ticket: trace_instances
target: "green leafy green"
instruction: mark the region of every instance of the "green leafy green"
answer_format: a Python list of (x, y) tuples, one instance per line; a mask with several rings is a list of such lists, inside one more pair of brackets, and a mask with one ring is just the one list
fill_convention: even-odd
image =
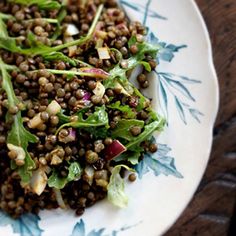
[(152, 58), (156, 58), (158, 52), (160, 48), (160, 45), (156, 44), (158, 45), (150, 44), (149, 42), (145, 41), (141, 43), (137, 42), (136, 36), (132, 36), (129, 41), (128, 44), (130, 48), (133, 45), (137, 45), (138, 49), (138, 53), (133, 57), (135, 58), (139, 61), (143, 60), (145, 58), (146, 54), (150, 55)]
[(124, 189), (125, 191), (125, 186), (124, 179), (122, 179), (120, 175), (120, 171), (122, 167), (128, 170), (133, 172), (134, 170), (125, 165), (118, 165), (113, 168), (112, 172), (108, 186), (107, 191), (108, 189), (107, 197), (108, 195), (108, 199), (111, 203), (120, 208), (123, 208), (127, 206), (128, 202), (128, 196), (125, 194)]
[(125, 114), (125, 118), (130, 119), (132, 119), (136, 117), (136, 114), (135, 113), (130, 106), (126, 105), (121, 105), (121, 103), (122, 102), (118, 101), (112, 104), (107, 106), (109, 108), (118, 110)]
[[(145, 126), (144, 127), (144, 122), (139, 120), (122, 120), (118, 122), (117, 126), (113, 131), (112, 129), (111, 136), (114, 138), (121, 138), (129, 142), (125, 145), (128, 151), (127, 151), (116, 158), (115, 162), (123, 161), (127, 161), (134, 165), (136, 165), (138, 162), (142, 152), (144, 152), (144, 150), (140, 145), (142, 142), (149, 139), (155, 131), (161, 131), (163, 128), (165, 124), (165, 120), (155, 115), (155, 121)], [(140, 126), (141, 128), (145, 127), (143, 131), (140, 135), (136, 137), (132, 136), (132, 135), (129, 131), (132, 126)]]
[(60, 113), (57, 114), (58, 117), (60, 121), (60, 123), (64, 124), (65, 123), (69, 123), (70, 121), (70, 119), (71, 117), (64, 114), (65, 111), (62, 109), (61, 109)]
[[(29, 142), (30, 143), (36, 143), (37, 141), (37, 137), (33, 135), (28, 131), (24, 128), (22, 119), (21, 114), (21, 112), (18, 112), (15, 116), (11, 116), (10, 114), (7, 115), (7, 119), (13, 118), (13, 124), (10, 131), (9, 131), (7, 139), (7, 144), (11, 144), (15, 146), (20, 147), (24, 150), (25, 154), (25, 163), (22, 167), (18, 167), (18, 171), (21, 178), (23, 182), (29, 182), (30, 178), (32, 174), (32, 170), (35, 168), (35, 164), (33, 160), (31, 158), (27, 150)], [(7, 71), (8, 66), (0, 59), (0, 67), (2, 78), (2, 87), (5, 91), (7, 95), (9, 107), (17, 106), (18, 103), (19, 105), (19, 100), (17, 99), (11, 82), (11, 78), (8, 72)], [(14, 166), (14, 163), (11, 165)]]
[[(65, 127), (81, 128), (98, 127), (102, 126), (109, 127), (108, 122), (108, 115), (105, 109), (105, 106), (101, 106), (103, 107), (97, 107), (95, 108), (95, 112), (92, 114), (86, 119), (83, 118), (83, 114), (82, 112), (77, 115), (77, 121), (73, 122), (69, 122), (64, 124), (60, 127), (58, 131)], [(64, 116), (64, 120), (65, 118), (67, 116)]]
[(71, 163), (68, 170), (69, 172), (67, 177), (60, 177), (57, 171), (55, 170), (53, 170), (52, 175), (49, 177), (48, 182), (48, 186), (54, 188), (59, 189), (63, 189), (67, 183), (68, 183), (72, 181), (80, 179), (81, 176), (83, 171), (79, 163), (75, 162)]
[[(19, 112), (14, 118), (14, 121), (12, 126), (11, 129), (8, 134), (7, 141), (8, 144), (12, 144), (18, 147), (22, 147), (25, 152), (25, 164), (22, 166), (17, 168), (22, 181), (26, 183), (28, 183), (32, 174), (32, 172), (35, 168), (36, 167), (34, 162), (30, 156), (27, 150), (29, 143), (36, 143), (38, 140), (36, 136), (32, 134), (24, 128), (21, 115)], [(15, 162), (14, 163), (13, 161), (12, 166), (14, 166)]]
[(63, 75), (67, 75), (68, 77), (68, 79), (70, 79), (74, 76), (76, 75), (79, 76), (85, 76), (95, 78), (98, 76), (98, 73), (93, 71), (89, 72), (84, 72), (80, 70), (64, 70), (48, 69), (44, 69), (50, 73), (54, 74)]
[(134, 136), (131, 134), (130, 129), (131, 128), (134, 126), (140, 126), (138, 127), (143, 128), (144, 126), (144, 121), (132, 119), (129, 120), (123, 119), (117, 122), (116, 128), (111, 131), (111, 134), (113, 138), (120, 138), (124, 139), (128, 141), (130, 141), (134, 139)]
[(140, 111), (147, 107), (147, 98), (136, 88), (134, 88), (134, 94), (139, 97), (139, 101), (138, 105), (136, 109), (138, 110), (136, 111)]
[(94, 138), (96, 139), (100, 138), (104, 139), (109, 136), (109, 133), (107, 127), (90, 127), (88, 128), (84, 128), (84, 130), (93, 135)]
[(96, 15), (88, 33), (87, 36), (81, 38), (67, 43), (52, 47), (47, 46), (43, 44), (36, 40), (32, 33), (28, 34), (28, 38), (31, 42), (31, 48), (22, 48), (16, 44), (16, 38), (8, 37), (2, 37), (0, 34), (0, 48), (16, 53), (20, 53), (21, 54), (34, 56), (36, 55), (40, 55), (42, 56), (46, 54), (50, 54), (50, 53), (59, 51), (65, 48), (67, 48), (75, 45), (80, 46), (86, 43), (90, 40), (92, 39), (96, 26), (103, 9), (103, 5), (100, 5), (97, 11)]
[(11, 14), (0, 13), (0, 18), (3, 20), (14, 19), (14, 16), (10, 15)]
[(7, 73), (6, 65), (2, 60), (0, 57), (0, 67), (2, 78), (2, 87), (5, 91), (7, 93), (8, 101), (10, 107), (13, 106), (17, 105), (19, 102), (19, 101), (16, 97), (16, 96), (14, 92), (13, 86), (11, 82), (11, 78), (8, 72)]
[(71, 57), (68, 57), (62, 53), (60, 52), (51, 52), (53, 53), (43, 55), (44, 59), (47, 61), (62, 61), (66, 63), (68, 63), (73, 66), (76, 66), (77, 64), (75, 60), (70, 58)]
[(157, 121), (155, 121), (149, 124), (144, 127), (144, 131), (138, 136), (136, 137), (132, 140), (126, 145), (126, 148), (131, 151), (135, 151), (134, 152), (138, 150), (141, 143), (146, 140), (149, 139), (154, 132), (155, 131), (161, 131), (163, 128), (165, 124), (165, 120), (163, 118), (159, 118), (159, 120)]
[(90, 67), (92, 66), (80, 60), (72, 58), (69, 57), (60, 52), (51, 52), (53, 53), (43, 55), (44, 59), (47, 61), (62, 61), (66, 63), (68, 63), (73, 66), (77, 66), (78, 63), (85, 65), (86, 67)]
[(4, 22), (0, 16), (0, 37), (8, 37), (8, 34), (6, 26)]
[(114, 161), (116, 162), (127, 161), (131, 163), (133, 165), (137, 165), (139, 162), (140, 154), (141, 156), (140, 152), (136, 151), (137, 152), (127, 151), (126, 152), (121, 154), (120, 156), (115, 158)]
[(132, 36), (129, 40), (128, 43), (128, 47), (131, 48), (131, 46), (135, 45), (137, 43), (137, 39), (136, 36)]
[(129, 47), (130, 47), (134, 44), (136, 44), (138, 48), (138, 53), (135, 55), (126, 60), (127, 66), (126, 68), (121, 68), (119, 64), (114, 67), (109, 73), (110, 75), (109, 79), (105, 80), (103, 85), (107, 88), (114, 88), (117, 82), (119, 82), (125, 87), (129, 82), (125, 73), (133, 69), (137, 66), (142, 64), (149, 73), (151, 70), (150, 64), (142, 60), (144, 60), (146, 55), (151, 55), (155, 59), (159, 49), (159, 45), (154, 45), (147, 43), (149, 42), (138, 43), (135, 36), (132, 36), (129, 41)]
[(32, 56), (41, 54), (42, 55), (46, 53), (50, 53), (50, 52), (54, 51), (53, 48), (47, 46), (39, 43), (40, 42), (35, 41), (35, 46), (34, 46), (31, 48), (23, 49), (19, 46), (17, 45), (16, 38), (10, 37), (4, 37), (0, 36), (0, 48), (10, 51), (14, 53), (18, 53), (28, 55), (32, 55)]
[(56, 29), (52, 37), (52, 39), (53, 41), (57, 39), (61, 34), (62, 30), (62, 28), (61, 24), (65, 17), (66, 17), (67, 13), (66, 7), (67, 1), (63, 1), (61, 7), (61, 8), (57, 17), (57, 22)]
[[(105, 138), (109, 136), (108, 127), (108, 123), (104, 122), (107, 124), (105, 126), (101, 126), (95, 127), (94, 126), (88, 127), (82, 127), (81, 125), (81, 128), (87, 132), (93, 135), (95, 139), (96, 138)], [(70, 123), (71, 117), (63, 114), (63, 111), (56, 115), (58, 116), (61, 124)], [(74, 115), (81, 117), (82, 117), (84, 113), (89, 109), (87, 108), (81, 110)], [(103, 113), (103, 117), (105, 115), (106, 117), (105, 113), (101, 112)], [(95, 116), (97, 116), (96, 114)]]
[(149, 104), (150, 104), (149, 100), (136, 88), (134, 88), (134, 93), (138, 98), (139, 96), (139, 101), (138, 105), (136, 109), (138, 110), (136, 111), (140, 111), (144, 109), (148, 112), (149, 118), (149, 122), (156, 121), (157, 121), (159, 120), (159, 116), (157, 114), (151, 107)]
[(34, 5), (36, 5), (40, 8), (38, 9), (47, 10), (51, 10), (60, 9), (61, 5), (58, 1), (54, 0), (9, 0), (7, 1), (12, 2), (18, 4), (29, 6)]

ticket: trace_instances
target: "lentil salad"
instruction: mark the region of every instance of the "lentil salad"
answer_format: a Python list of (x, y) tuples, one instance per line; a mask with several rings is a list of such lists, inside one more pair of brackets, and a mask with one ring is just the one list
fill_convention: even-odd
[(155, 58), (158, 52), (158, 45), (152, 45), (145, 41), (146, 29), (139, 23), (130, 21), (115, 0), (73, 0), (67, 1), (45, 0), (5, 0), (0, 2), (0, 72), (1, 76), (0, 105), (0, 208), (16, 218), (27, 212), (38, 213), (39, 209), (72, 208), (78, 216), (83, 214), (84, 209), (107, 197), (115, 206), (122, 207), (127, 205), (128, 199), (124, 192), (124, 175), (126, 170), (130, 173), (128, 179), (132, 182), (137, 180), (133, 168), (142, 159), (145, 152), (157, 152), (157, 145), (149, 139), (155, 131), (162, 131), (166, 121), (151, 109), (151, 99), (146, 98), (129, 80), (130, 75), (136, 66), (141, 66), (141, 71), (137, 78), (140, 88), (146, 89), (149, 85), (148, 74), (157, 67)]

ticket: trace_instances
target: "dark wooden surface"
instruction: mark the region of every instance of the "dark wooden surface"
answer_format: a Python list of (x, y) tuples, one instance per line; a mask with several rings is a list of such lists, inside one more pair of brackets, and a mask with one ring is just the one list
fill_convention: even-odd
[(206, 236), (215, 236), (236, 235), (235, 229), (236, 225), (235, 217), (236, 193), (236, 0), (196, 0), (201, 10), (204, 17), (210, 33), (213, 46), (214, 60), (219, 80), (221, 97), (220, 102), (220, 108), (214, 131), (214, 142), (209, 164), (205, 174), (193, 199), (185, 211), (175, 224), (167, 233), (165, 236), (176, 236), (180, 235), (187, 236), (195, 235)]

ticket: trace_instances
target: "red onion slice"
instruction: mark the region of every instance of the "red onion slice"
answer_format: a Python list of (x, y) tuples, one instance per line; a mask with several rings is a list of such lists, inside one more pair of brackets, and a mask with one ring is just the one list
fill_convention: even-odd
[(101, 69), (95, 68), (80, 68), (81, 73), (82, 72), (87, 73), (94, 76), (94, 77), (102, 79), (107, 79), (110, 75), (110, 74)]
[(107, 160), (111, 160), (117, 157), (124, 152), (127, 151), (126, 147), (117, 140), (114, 140), (110, 145), (106, 147), (105, 152), (105, 157)]

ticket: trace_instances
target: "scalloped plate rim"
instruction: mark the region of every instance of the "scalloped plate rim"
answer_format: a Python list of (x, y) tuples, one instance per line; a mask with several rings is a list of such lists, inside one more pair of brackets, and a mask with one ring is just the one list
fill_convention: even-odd
[(177, 218), (168, 225), (166, 227), (162, 232), (161, 235), (164, 235), (174, 224), (176, 222), (187, 207), (193, 198), (194, 195), (204, 174), (209, 163), (213, 142), (213, 133), (214, 125), (216, 121), (219, 109), (220, 101), (220, 95), (218, 78), (213, 58), (213, 50), (209, 32), (206, 23), (202, 14), (195, 0), (190, 0), (192, 4), (196, 14), (201, 23), (202, 28), (204, 32), (204, 37), (207, 43), (208, 51), (208, 60), (209, 66), (214, 84), (215, 90), (215, 100), (212, 101), (212, 103), (215, 102), (215, 113), (212, 117), (211, 127), (209, 127), (209, 135), (208, 133), (209, 139), (209, 147), (207, 151), (208, 155), (208, 160), (202, 170), (201, 178), (195, 187), (195, 191), (192, 194), (192, 196), (182, 209), (179, 213)]
[[(208, 79), (212, 81), (212, 92), (214, 95), (214, 97), (211, 102), (212, 104), (212, 111), (214, 108), (214, 111), (211, 116), (208, 116), (208, 121), (209, 125), (207, 127), (206, 134), (208, 142), (206, 146), (207, 146), (206, 153), (206, 158), (207, 162), (201, 168), (201, 178), (199, 178), (198, 182), (197, 180), (194, 186), (194, 191), (190, 194), (193, 196), (199, 184), (206, 169), (209, 159), (213, 141), (213, 129), (219, 107), (219, 85), (217, 76), (213, 60), (213, 55), (209, 32), (208, 33), (207, 27), (199, 8), (198, 9), (197, 3), (193, 0), (190, 1), (190, 2), (198, 20), (201, 24), (200, 26), (204, 35), (204, 37), (202, 33), (202, 40), (206, 42), (207, 44), (207, 58), (209, 71), (209, 77), (211, 76), (212, 77)], [(170, 220), (168, 224), (167, 224), (160, 230), (159, 228), (158, 235), (160, 232), (160, 235), (164, 234), (174, 223), (179, 217), (189, 203), (192, 198), (192, 197), (185, 202), (181, 206), (178, 210), (177, 214), (178, 216), (173, 219)], [(129, 235), (128, 231), (126, 235)]]

